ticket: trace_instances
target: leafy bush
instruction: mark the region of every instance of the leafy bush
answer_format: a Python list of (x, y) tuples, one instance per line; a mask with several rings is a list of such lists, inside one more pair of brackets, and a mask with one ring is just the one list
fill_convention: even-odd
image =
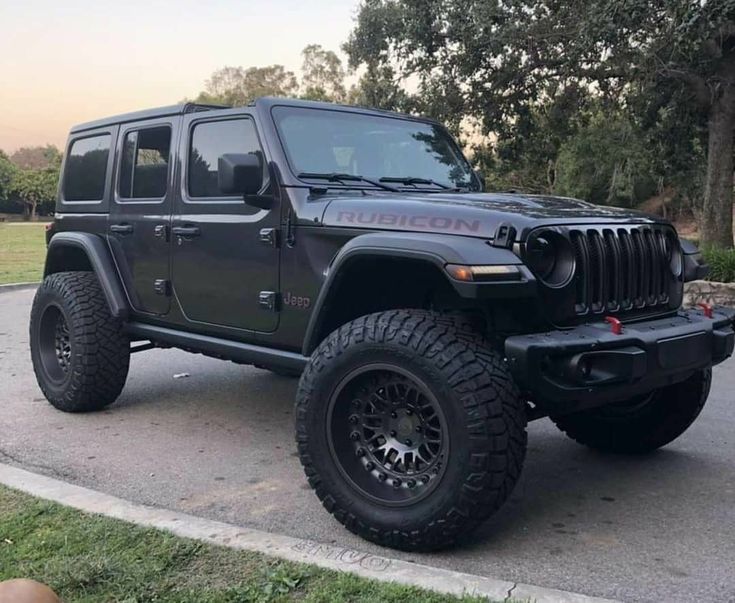
[(706, 248), (701, 251), (707, 263), (710, 267), (710, 272), (706, 280), (722, 282), (735, 282), (735, 249)]

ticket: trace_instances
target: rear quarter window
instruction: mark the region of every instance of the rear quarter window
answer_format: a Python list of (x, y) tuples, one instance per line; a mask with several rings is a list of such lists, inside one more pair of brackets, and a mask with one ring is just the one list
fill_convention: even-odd
[(100, 135), (77, 139), (71, 144), (65, 163), (65, 169), (63, 181), (63, 197), (65, 201), (102, 201), (104, 196), (107, 174), (108, 159), (110, 150), (111, 134)]

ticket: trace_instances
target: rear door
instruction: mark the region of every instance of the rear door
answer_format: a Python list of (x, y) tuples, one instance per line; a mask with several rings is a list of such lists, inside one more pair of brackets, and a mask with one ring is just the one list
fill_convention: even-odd
[(223, 195), (218, 186), (218, 158), (227, 153), (254, 153), (263, 158), (264, 184), (261, 193), (272, 195), (274, 188), (268, 177), (267, 158), (259, 137), (254, 117), (247, 109), (222, 112), (208, 118), (206, 112), (184, 115), (179, 155), (182, 159), (183, 174), (172, 221), (172, 274), (175, 295), (188, 321), (262, 332), (274, 331), (278, 324), (277, 296), (279, 279), (279, 254), (276, 229), (279, 224), (279, 204), (276, 198), (271, 209), (260, 209), (247, 204), (243, 197)]
[(139, 312), (158, 315), (168, 314), (170, 307), (170, 222), (175, 172), (172, 157), (172, 150), (178, 138), (179, 117), (160, 119), (121, 126), (118, 138), (114, 194), (110, 209), (108, 228), (108, 239), (133, 308)]

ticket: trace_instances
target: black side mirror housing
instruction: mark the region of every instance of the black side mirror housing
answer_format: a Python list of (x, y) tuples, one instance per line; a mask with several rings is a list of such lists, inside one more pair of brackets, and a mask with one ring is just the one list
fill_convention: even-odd
[(272, 198), (258, 195), (263, 185), (263, 168), (261, 155), (253, 153), (229, 153), (218, 157), (218, 186), (221, 192), (226, 195), (243, 195), (248, 204), (264, 209), (269, 209), (272, 205)]
[(681, 244), (683, 259), (683, 282), (689, 282), (705, 278), (709, 273), (709, 267), (706, 263), (700, 250), (691, 242), (681, 238)]

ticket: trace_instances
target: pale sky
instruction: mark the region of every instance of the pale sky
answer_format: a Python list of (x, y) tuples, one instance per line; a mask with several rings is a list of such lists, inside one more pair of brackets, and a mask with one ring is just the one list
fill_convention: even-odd
[(303, 47), (314, 42), (337, 53), (351, 31), (359, 0), (0, 0), (0, 149), (10, 152), (21, 146), (51, 143), (62, 148), (69, 128), (76, 123), (123, 112), (176, 103), (199, 92), (208, 76), (221, 66), (262, 66), (279, 63), (298, 73)]

